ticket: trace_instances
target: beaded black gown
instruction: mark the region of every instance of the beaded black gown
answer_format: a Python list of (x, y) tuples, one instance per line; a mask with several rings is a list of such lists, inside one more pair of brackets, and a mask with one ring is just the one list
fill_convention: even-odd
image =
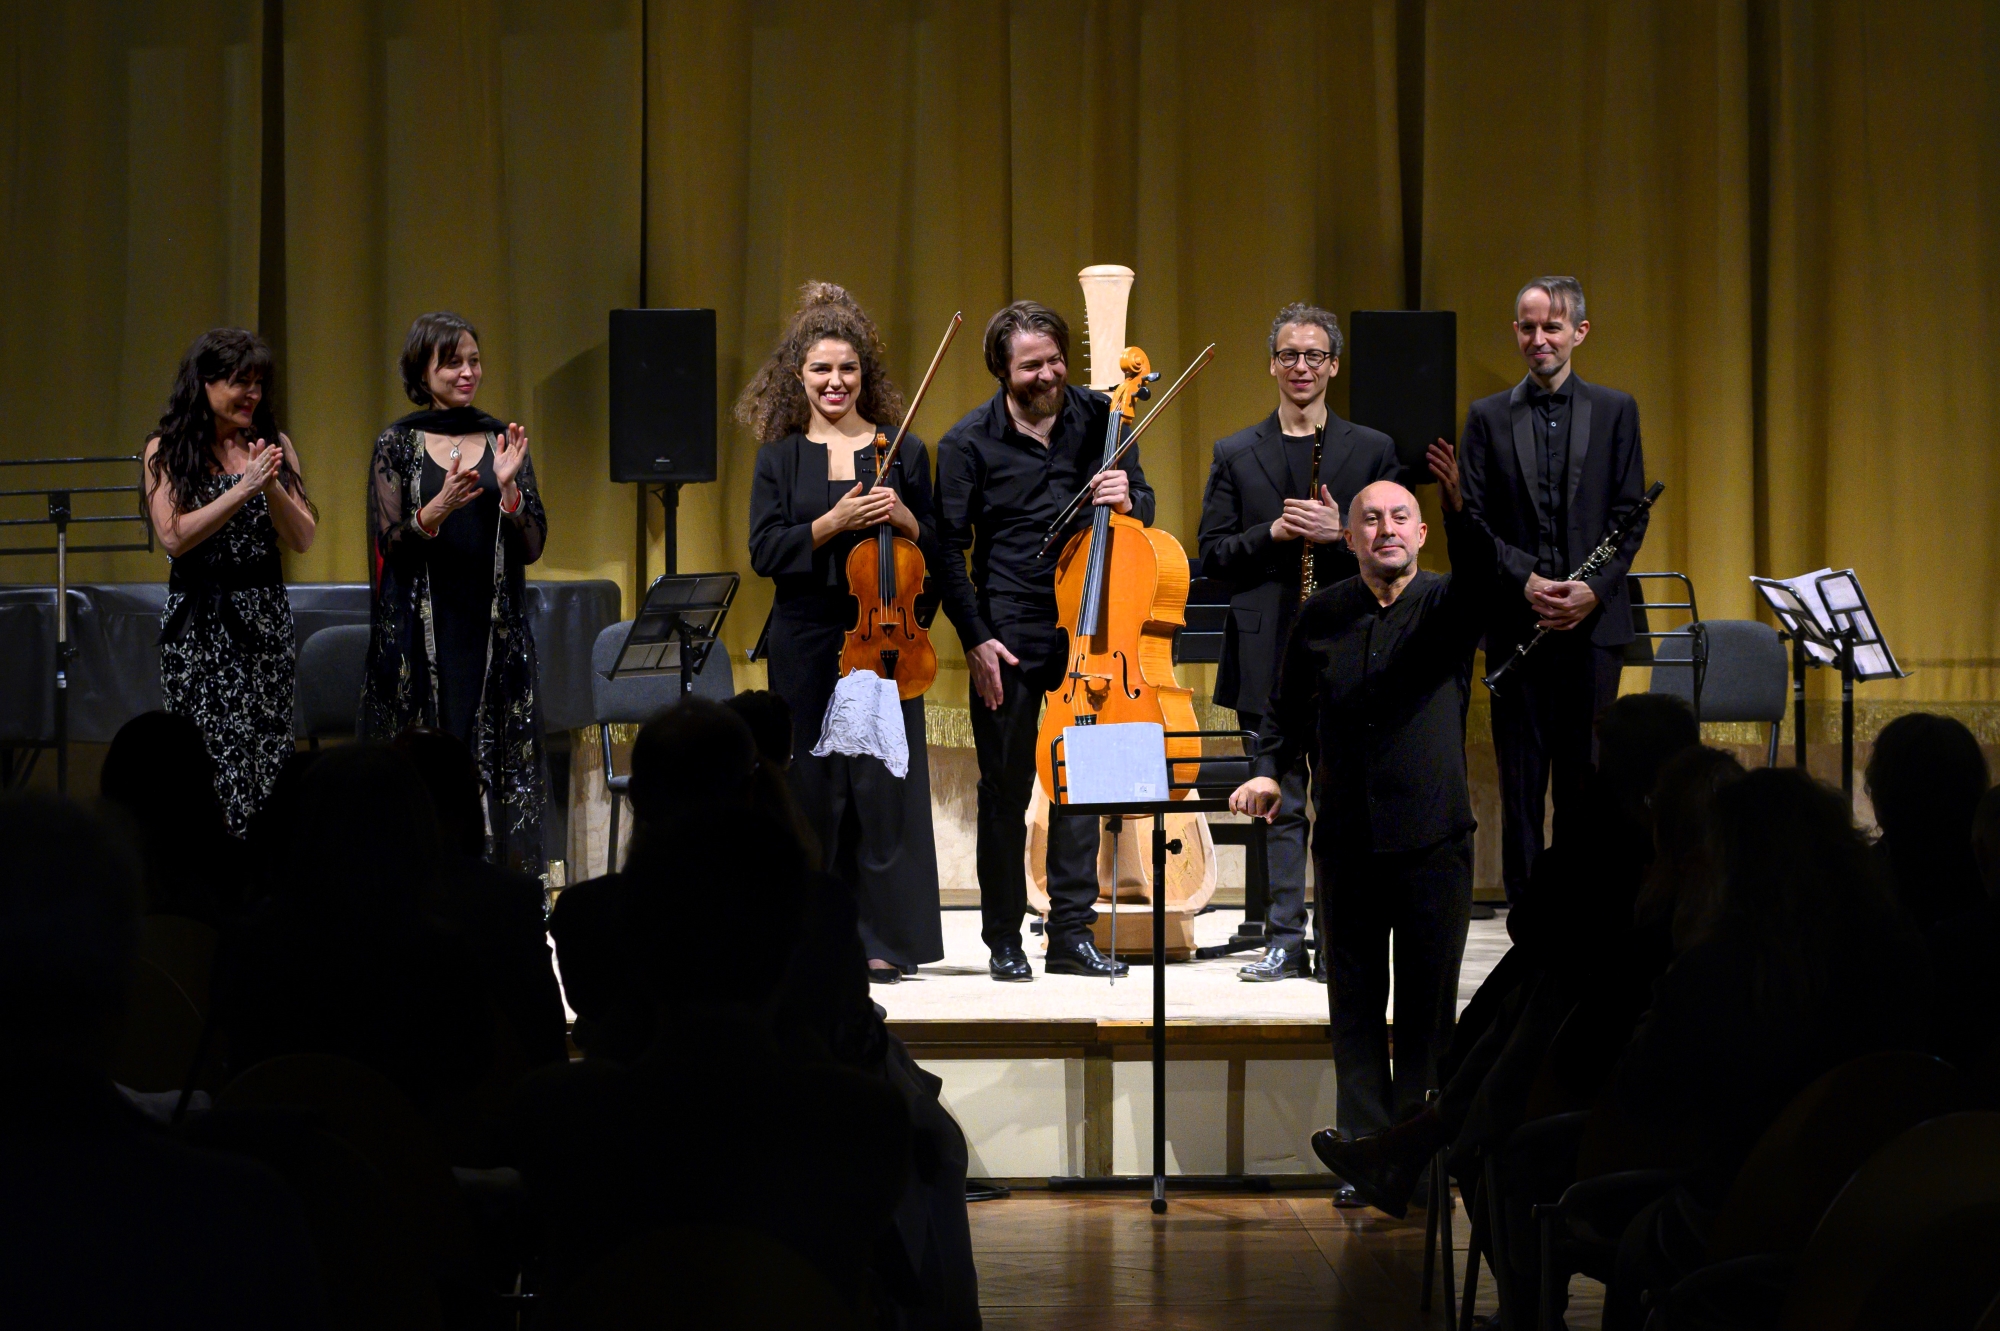
[[(297, 649), (293, 619), (267, 497), (260, 493), (249, 499), (218, 531), (171, 562), (168, 596), (162, 614), (160, 675), (165, 709), (192, 718), (201, 729), (215, 772), (217, 792), (231, 831), (240, 837), (270, 791), (281, 767), (294, 750), (294, 697)], [(196, 508), (214, 501), (241, 478), (240, 474), (212, 474), (200, 486)]]

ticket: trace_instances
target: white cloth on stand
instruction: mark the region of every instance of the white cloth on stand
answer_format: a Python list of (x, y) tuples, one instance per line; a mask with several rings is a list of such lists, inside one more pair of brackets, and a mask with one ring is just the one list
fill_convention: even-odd
[(876, 757), (899, 780), (907, 777), (909, 766), (908, 742), (897, 684), (866, 669), (857, 669), (839, 679), (824, 716), (822, 735), (812, 750), (813, 756), (843, 755)]

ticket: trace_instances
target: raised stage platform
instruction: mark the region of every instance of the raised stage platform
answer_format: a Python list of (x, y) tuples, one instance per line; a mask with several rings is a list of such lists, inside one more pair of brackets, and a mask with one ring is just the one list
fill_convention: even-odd
[[(1117, 982), (1040, 974), (1040, 938), (1027, 939), (1038, 977), (1030, 984), (997, 984), (988, 978), (977, 910), (950, 910), (944, 913), (945, 958), (898, 984), (873, 988), (895, 1031), (923, 1065), (945, 1081), (943, 1099), (966, 1133), (976, 1177), (1031, 1181), (1057, 1176), (1103, 1177), (1149, 1170), (1151, 977), (1145, 965)], [(1258, 954), (1169, 964), (1168, 1173), (1297, 1176), (1300, 1182), (1323, 1172), (1307, 1145), (1310, 1133), (1334, 1119), (1334, 1080), (1328, 1046), (1326, 988), (1307, 979), (1255, 985), (1237, 979), (1236, 969)], [(1508, 947), (1503, 919), (1472, 924), (1459, 986), (1462, 1006)], [(1242, 914), (1225, 908), (1195, 919), (1197, 945), (1227, 942)]]

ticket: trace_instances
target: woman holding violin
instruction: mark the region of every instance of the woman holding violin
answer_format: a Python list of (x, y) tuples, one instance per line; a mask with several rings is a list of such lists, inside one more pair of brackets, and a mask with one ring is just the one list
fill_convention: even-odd
[(872, 980), (890, 982), (943, 955), (922, 697), (907, 697), (901, 704), (909, 751), (908, 775), (898, 780), (877, 757), (812, 754), (841, 670), (843, 643), (857, 623), (858, 601), (849, 584), (849, 555), (865, 540), (873, 550), (882, 524), (928, 553), (935, 548), (928, 451), (918, 438), (905, 434), (885, 477), (876, 485), (878, 447), (903, 419), (904, 401), (886, 376), (877, 328), (843, 287), (817, 282), (804, 286), (798, 309), (776, 347), (741, 395), (735, 413), (759, 440), (749, 517), (751, 566), (776, 584), (767, 649), (770, 685), (791, 707), (794, 731), (793, 788), (821, 841), (825, 868), (853, 888)]

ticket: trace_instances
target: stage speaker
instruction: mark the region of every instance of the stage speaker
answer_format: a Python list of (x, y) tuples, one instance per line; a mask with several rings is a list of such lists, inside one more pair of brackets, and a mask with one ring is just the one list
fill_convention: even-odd
[(1416, 484), (1431, 481), (1425, 450), (1439, 437), (1456, 444), (1460, 433), (1456, 399), (1456, 317), (1453, 311), (1355, 311), (1350, 314), (1348, 355), (1350, 418), (1356, 423), (1388, 433), (1394, 441), (1407, 479)]
[(716, 312), (711, 309), (620, 309), (610, 311), (610, 370), (609, 403), (610, 471), (613, 482), (709, 482), (716, 479), (717, 419), (716, 376)]

